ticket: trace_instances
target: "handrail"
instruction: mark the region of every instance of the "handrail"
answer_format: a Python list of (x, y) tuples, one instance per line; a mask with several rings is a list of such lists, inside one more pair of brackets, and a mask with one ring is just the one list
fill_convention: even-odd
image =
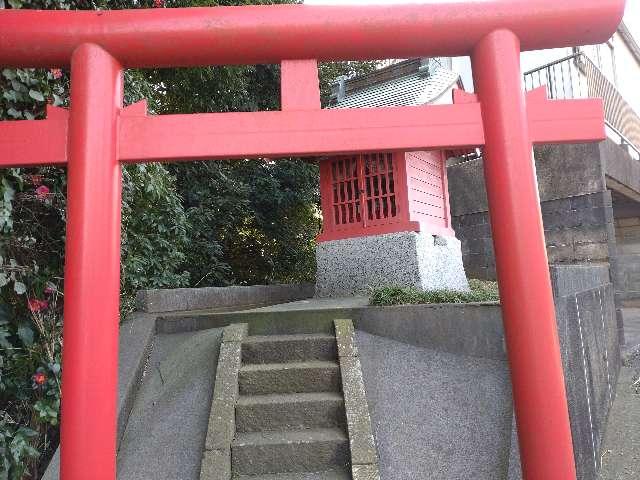
[(629, 139), (607, 120), (605, 120), (605, 125), (617, 135), (620, 139), (619, 145), (627, 148), (633, 151), (633, 153), (629, 152), (632, 157), (637, 160), (640, 160), (640, 151)]
[[(634, 158), (640, 160), (640, 146), (633, 142), (622, 130), (626, 122), (636, 122), (640, 123), (640, 119), (626, 102), (618, 91), (600, 69), (588, 56), (580, 51), (527, 71), (523, 74), (525, 89), (529, 90), (543, 85), (548, 87), (550, 98), (582, 98), (586, 96), (603, 96), (605, 103), (605, 124), (615, 135), (614, 141), (630, 150), (629, 154)], [(619, 120), (620, 125), (615, 125), (611, 120)], [(589, 69), (593, 68), (593, 73), (589, 76)], [(585, 85), (587, 90), (582, 90)], [(564, 64), (569, 67), (565, 69)], [(572, 60), (576, 65), (572, 65)]]
[(575, 58), (579, 57), (583, 55), (583, 54), (579, 52), (573, 54), (554, 61), (548, 63), (525, 72), (523, 75), (526, 76), (535, 73), (539, 71), (553, 66)]

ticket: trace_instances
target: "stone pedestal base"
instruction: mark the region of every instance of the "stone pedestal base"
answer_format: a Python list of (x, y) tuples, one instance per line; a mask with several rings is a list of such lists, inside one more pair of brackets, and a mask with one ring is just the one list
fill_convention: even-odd
[(361, 237), (323, 242), (319, 243), (316, 249), (317, 265), (316, 297), (323, 297), (358, 295), (365, 295), (373, 288), (390, 286), (413, 287), (425, 290), (444, 289), (468, 291), (468, 285), (463, 266), (460, 241), (454, 237), (437, 236), (426, 232), (400, 232), (389, 234)]

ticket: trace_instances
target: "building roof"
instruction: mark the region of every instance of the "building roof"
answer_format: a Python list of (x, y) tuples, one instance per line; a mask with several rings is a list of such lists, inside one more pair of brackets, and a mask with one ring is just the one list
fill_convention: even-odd
[(344, 79), (334, 86), (334, 92), (329, 108), (354, 108), (408, 106), (418, 106), (433, 102), (458, 82), (459, 78), (458, 74), (444, 67), (435, 59), (410, 59), (375, 71), (365, 75), (349, 79)]

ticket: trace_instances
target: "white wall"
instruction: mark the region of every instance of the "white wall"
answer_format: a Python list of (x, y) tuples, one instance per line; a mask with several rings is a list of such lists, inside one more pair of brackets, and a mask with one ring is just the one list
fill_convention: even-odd
[[(635, 58), (620, 36), (616, 34), (613, 39), (616, 68), (616, 88), (640, 117), (640, 64)], [(640, 38), (636, 40), (640, 42)]]

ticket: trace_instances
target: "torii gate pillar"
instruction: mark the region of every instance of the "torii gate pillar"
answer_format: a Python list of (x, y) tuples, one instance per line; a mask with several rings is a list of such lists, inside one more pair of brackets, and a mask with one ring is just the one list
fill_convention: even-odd
[[(74, 367), (64, 369), (61, 433), (64, 445), (61, 451), (61, 477), (67, 479), (87, 478), (88, 471), (99, 472), (99, 478), (115, 479), (116, 429), (118, 366), (113, 360), (118, 354), (120, 274), (121, 168), (117, 154), (118, 116), (123, 96), (122, 66), (111, 55), (95, 44), (84, 44), (76, 48), (71, 59), (71, 96), (72, 112), (70, 116), (68, 146), (68, 194), (63, 338), (64, 342), (64, 365)], [(88, 354), (98, 362), (87, 362)], [(83, 461), (77, 460), (80, 453)]]
[[(576, 475), (564, 380), (545, 243), (535, 166), (520, 68), (520, 41), (511, 31), (499, 30), (486, 35), (475, 47), (472, 58), (475, 87), (482, 105), (482, 113), (485, 135), (484, 168), (507, 348), (511, 375), (513, 396), (521, 451), (528, 452), (520, 459), (526, 479), (574, 479)], [(541, 438), (553, 438), (554, 442), (542, 442)], [(549, 412), (543, 417), (536, 415), (539, 411)]]

